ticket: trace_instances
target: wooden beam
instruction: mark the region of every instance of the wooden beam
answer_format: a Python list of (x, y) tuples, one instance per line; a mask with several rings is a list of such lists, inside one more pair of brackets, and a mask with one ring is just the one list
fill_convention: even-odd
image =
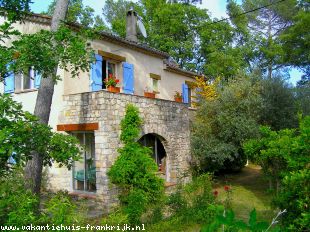
[(188, 86), (190, 88), (195, 88), (195, 82), (189, 81), (186, 80), (185, 82)]
[(65, 124), (57, 125), (57, 131), (91, 131), (98, 130), (99, 128), (99, 124), (97, 123), (85, 123), (83, 124)]
[(161, 76), (157, 74), (151, 73), (150, 74), (150, 78), (158, 80), (161, 80)]
[(126, 60), (126, 58), (122, 56), (121, 56), (111, 53), (100, 50), (98, 50), (98, 54), (102, 56), (102, 57), (106, 59), (115, 61), (120, 62), (125, 62)]

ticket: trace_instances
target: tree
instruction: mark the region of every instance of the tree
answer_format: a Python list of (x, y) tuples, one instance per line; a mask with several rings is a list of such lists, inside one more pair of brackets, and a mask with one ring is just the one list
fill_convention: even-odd
[(262, 167), (264, 173), (271, 183), (274, 183), (278, 194), (275, 199), (275, 204), (282, 210), (286, 209), (287, 212), (283, 215), (283, 222), (284, 228), (293, 231), (305, 231), (309, 226), (309, 213), (308, 215), (310, 199), (307, 193), (309, 190), (309, 175), (310, 133), (310, 117), (308, 116), (300, 120), (299, 129), (284, 129), (276, 132), (267, 127), (262, 127), (261, 130), (260, 138), (247, 141), (244, 145), (244, 149), (249, 158), (254, 162)]
[(0, 94), (0, 141), (1, 145), (0, 150), (0, 175), (6, 175), (13, 169), (20, 167), (24, 167), (27, 161), (32, 159), (32, 152), (36, 151), (41, 154), (44, 166), (50, 165), (54, 162), (58, 162), (60, 165), (64, 165), (70, 168), (75, 160), (78, 160), (79, 156), (79, 142), (75, 137), (57, 133), (51, 131), (51, 128), (46, 125), (39, 123), (37, 118), (33, 115), (22, 110), (22, 105), (12, 100), (10, 96), (6, 94), (4, 95)]
[(296, 92), (296, 99), (298, 107), (298, 110), (305, 116), (310, 115), (310, 76), (304, 76), (306, 75), (302, 76), (301, 80), (297, 82), (297, 85), (295, 90)]
[[(39, 122), (48, 125), (51, 107), (54, 90), (55, 79), (52, 77), (57, 75), (58, 65), (55, 65), (54, 70), (54, 76), (50, 75), (42, 79), (41, 84), (39, 89), (35, 106), (34, 114), (39, 118)], [(32, 160), (28, 161), (27, 165), (25, 169), (25, 177), (27, 180), (31, 180), (32, 186), (29, 186), (33, 192), (39, 194), (40, 192), (42, 176), (43, 158), (42, 154), (37, 152), (33, 152)], [(52, 19), (51, 27), (51, 31), (54, 32), (60, 27), (62, 21), (65, 19), (68, 7), (69, 0), (58, 0), (56, 5)], [(55, 41), (52, 42), (55, 43)]]
[[(104, 23), (104, 22), (100, 16), (94, 16), (94, 9), (88, 6), (84, 6), (83, 1), (81, 0), (71, 0), (69, 3), (68, 9), (68, 13), (66, 19), (69, 22), (78, 23), (84, 26), (85, 27), (89, 27), (100, 28), (100, 30), (106, 30), (108, 29)], [(55, 9), (56, 4), (56, 0), (53, 0), (49, 6), (47, 11), (41, 13), (46, 14), (52, 16)]]
[(283, 78), (279, 77), (275, 77), (272, 79), (262, 79), (262, 89), (261, 93), (263, 100), (263, 104), (261, 118), (260, 122), (264, 125), (268, 125), (274, 130), (278, 130), (286, 128), (293, 128), (298, 126), (298, 121), (297, 117), (298, 109), (296, 103), (296, 99), (294, 95), (294, 90)]
[(291, 65), (300, 69), (309, 77), (310, 75), (310, 42), (309, 44), (310, 38), (309, 32), (310, 30), (310, 21), (309, 6), (307, 1), (300, 1), (300, 3), (304, 2), (305, 5), (301, 4), (297, 7), (299, 11), (297, 15), (292, 19), (292, 25), (287, 28), (281, 36), (280, 38), (283, 45), (284, 50), (285, 54), (284, 60), (287, 65)]
[[(234, 1), (229, 1), (228, 5), (229, 15), (233, 18), (232, 21), (235, 25), (240, 28), (245, 38), (247, 38), (247, 43), (250, 43), (255, 46), (253, 48), (254, 56), (252, 56), (251, 65), (260, 68), (270, 79), (272, 76), (274, 71), (280, 70), (285, 66), (284, 57), (284, 50), (279, 37), (291, 24), (291, 20), (297, 12), (296, 6), (298, 1), (294, 0), (291, 0), (283, 2), (279, 2), (266, 0), (246, 0), (242, 2), (241, 7), (238, 7)], [(239, 17), (239, 14), (244, 12), (249, 12), (243, 15), (242, 15), (240, 20), (235, 18)], [(250, 32), (250, 37), (248, 32)]]
[(216, 88), (216, 98), (203, 98), (198, 109), (197, 115), (194, 121), (191, 140), (192, 148), (192, 153), (198, 161), (198, 166), (203, 171), (219, 172), (220, 171), (232, 171), (239, 170), (245, 163), (246, 157), (241, 146), (246, 139), (258, 137), (258, 123), (260, 112), (260, 108), (262, 103), (259, 91), (259, 84), (247, 77), (241, 77), (235, 80), (231, 80), (227, 83), (221, 81)]
[(157, 169), (157, 165), (151, 157), (151, 152), (150, 148), (144, 147), (137, 141), (140, 131), (140, 127), (142, 123), (138, 110), (134, 105), (127, 105), (125, 117), (121, 122), (121, 131), (120, 140), (123, 142), (124, 146), (118, 150), (120, 154), (117, 159), (108, 172), (111, 183), (116, 184), (121, 190), (119, 198), (125, 209), (125, 211), (129, 216), (130, 223), (134, 224), (139, 223), (141, 215), (145, 211), (148, 204), (154, 203), (162, 197), (163, 189), (163, 180), (156, 175)]

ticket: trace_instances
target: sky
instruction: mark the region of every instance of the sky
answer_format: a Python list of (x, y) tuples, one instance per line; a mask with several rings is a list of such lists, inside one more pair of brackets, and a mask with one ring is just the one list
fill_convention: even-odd
[[(198, 7), (208, 9), (208, 10), (211, 14), (212, 17), (215, 18), (227, 17), (226, 10), (226, 0), (202, 0), (202, 4), (200, 6), (198, 3)], [(41, 13), (42, 11), (46, 11), (48, 6), (52, 1), (53, 0), (33, 0), (33, 4), (31, 6), (32, 11), (36, 13)], [(83, 0), (85, 6), (89, 6), (93, 8), (95, 10), (95, 14), (101, 15), (103, 6), (104, 6), (105, 0)], [(302, 73), (296, 69), (294, 69), (290, 71), (290, 73), (291, 78), (290, 79), (291, 83), (295, 85), (298, 80), (300, 80)], [(241, 2), (241, 0), (237, 0), (237, 4)]]

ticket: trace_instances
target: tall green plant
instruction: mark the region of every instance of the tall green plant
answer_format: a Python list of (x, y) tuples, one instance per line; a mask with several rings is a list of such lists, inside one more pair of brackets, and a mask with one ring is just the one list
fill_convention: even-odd
[(202, 101), (195, 120), (191, 139), (192, 141), (192, 153), (199, 161), (200, 168), (204, 171), (217, 172), (221, 170), (238, 170), (244, 166), (246, 159), (242, 149), (242, 143), (249, 138), (257, 137), (258, 133), (258, 124), (259, 112), (261, 105), (261, 98), (259, 94), (259, 89), (257, 83), (253, 83), (250, 79), (244, 78), (237, 79), (226, 84), (217, 86), (217, 97), (214, 99), (206, 99)]
[(121, 122), (121, 131), (120, 140), (124, 143), (124, 147), (120, 148), (118, 151), (120, 155), (119, 156), (111, 168), (108, 173), (111, 182), (119, 187), (121, 191), (119, 198), (124, 207), (124, 211), (128, 214), (129, 223), (138, 223), (142, 214), (146, 209), (147, 205), (156, 202), (161, 197), (163, 190), (163, 180), (156, 176), (157, 166), (151, 156), (151, 151), (150, 149), (139, 144), (137, 141), (139, 134), (142, 121), (139, 115), (138, 109), (132, 105), (127, 105), (125, 118)]
[(310, 115), (300, 121), (299, 130), (287, 129), (276, 132), (264, 127), (262, 129), (261, 139), (247, 141), (244, 146), (245, 151), (252, 160), (263, 167), (263, 171), (270, 180), (277, 183), (278, 194), (275, 199), (275, 204), (282, 210), (286, 209), (288, 211), (284, 216), (283, 225), (291, 231), (305, 231), (309, 226), (309, 214), (308, 214), (310, 202), (309, 194), (309, 181), (310, 145)]

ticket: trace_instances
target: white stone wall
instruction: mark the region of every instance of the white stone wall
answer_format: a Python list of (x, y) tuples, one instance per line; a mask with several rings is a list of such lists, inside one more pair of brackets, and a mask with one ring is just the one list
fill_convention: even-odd
[[(95, 137), (95, 142), (97, 177), (97, 190), (96, 194), (105, 204), (108, 208), (116, 202), (116, 190), (111, 188), (106, 174), (118, 155), (117, 150), (121, 145), (119, 140), (120, 132), (120, 123), (125, 114), (125, 108), (128, 103), (137, 106), (144, 123), (142, 127), (141, 136), (150, 133), (154, 133), (160, 136), (164, 139), (163, 144), (167, 154), (167, 164), (168, 170), (166, 176), (166, 181), (175, 183), (188, 173), (190, 153), (190, 111), (186, 104), (166, 100), (152, 99), (137, 96), (122, 94), (116, 94), (104, 91), (68, 95), (63, 97), (65, 108), (60, 114), (59, 119), (59, 124), (99, 123), (99, 129), (94, 131)], [(63, 188), (72, 191), (72, 179), (72, 171), (65, 171), (54, 166), (50, 171), (51, 176), (50, 181), (51, 188), (56, 189)]]

